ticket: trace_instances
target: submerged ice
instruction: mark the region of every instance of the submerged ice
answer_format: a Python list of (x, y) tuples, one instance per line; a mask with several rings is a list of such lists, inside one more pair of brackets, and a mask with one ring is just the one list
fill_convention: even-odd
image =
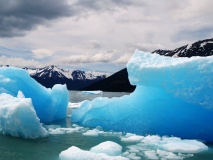
[(136, 50), (133, 56), (127, 65), (127, 68), (131, 84), (136, 85), (136, 89), (131, 95), (111, 99), (99, 97), (91, 101), (86, 101), (82, 102), (80, 108), (73, 109), (72, 114), (72, 122), (76, 122), (91, 127), (101, 126), (105, 129), (119, 131), (135, 133), (142, 135), (153, 134), (175, 136), (184, 138), (197, 139), (213, 142), (213, 129), (212, 125), (213, 121), (213, 103), (212, 99), (213, 91), (213, 56), (209, 57), (176, 58), (162, 56), (155, 54), (147, 53)]
[(34, 139), (37, 138), (42, 138), (47, 136), (48, 134), (47, 130), (44, 128), (42, 126), (39, 119), (38, 119), (35, 111), (32, 105), (32, 102), (30, 98), (24, 98), (24, 97), (23, 93), (19, 92), (18, 97), (14, 97), (8, 94), (4, 93), (0, 94), (0, 133), (9, 135), (17, 137), (28, 138)]
[[(30, 98), (32, 99), (32, 103), (39, 119), (44, 123), (48, 123), (57, 120), (62, 119), (66, 117), (66, 112), (68, 104), (69, 99), (69, 95), (65, 85), (55, 85), (52, 89), (48, 89), (44, 87), (38, 83), (32, 78), (30, 76), (25, 70), (17, 68), (11, 67), (1, 67), (0, 70), (0, 93), (7, 93), (13, 96), (16, 96), (20, 90), (27, 97), (25, 98)], [(25, 113), (23, 112), (23, 114), (27, 114)]]

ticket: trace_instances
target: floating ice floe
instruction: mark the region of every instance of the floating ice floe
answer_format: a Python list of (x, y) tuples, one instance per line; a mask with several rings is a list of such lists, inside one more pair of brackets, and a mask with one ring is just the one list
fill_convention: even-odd
[(79, 108), (80, 107), (82, 102), (74, 103), (69, 102), (68, 104), (68, 108), (75, 109), (75, 108)]
[(20, 91), (24, 94), (26, 98), (30, 98), (32, 99), (32, 103), (39, 119), (44, 123), (48, 123), (57, 120), (62, 119), (66, 117), (66, 113), (69, 100), (69, 94), (67, 89), (65, 85), (55, 85), (52, 89), (48, 89), (44, 87), (38, 83), (32, 78), (30, 76), (27, 71), (24, 70), (19, 68), (9, 67), (0, 67), (0, 93), (7, 93), (13, 96), (17, 96), (18, 92), (19, 91)]
[(19, 91), (18, 96), (19, 97), (14, 97), (10, 95), (5, 93), (1, 93), (0, 96), (0, 133), (13, 136), (15, 137), (30, 138), (30, 139), (41, 138), (48, 136), (48, 132), (47, 131), (42, 125), (40, 122), (39, 118), (37, 116), (32, 104), (32, 102), (30, 98), (24, 98), (24, 94), (20, 92)]
[(99, 135), (99, 131), (95, 129), (91, 130), (89, 130), (82, 134), (85, 136), (90, 136), (97, 137)]
[(133, 134), (127, 133), (125, 137), (121, 138), (122, 143), (123, 142), (130, 143), (135, 143), (139, 142), (144, 139), (144, 136), (140, 136)]
[(122, 146), (121, 146), (118, 144), (114, 142), (110, 141), (105, 141), (107, 142), (103, 142), (98, 145), (91, 148), (90, 150), (91, 152), (100, 153), (104, 153), (111, 156), (117, 156), (121, 154), (122, 152)]
[(106, 98), (97, 98), (91, 101), (88, 101), (81, 104), (80, 108), (73, 110), (71, 118), (72, 122), (76, 122), (85, 126), (93, 127), (100, 126), (106, 130), (110, 130), (134, 133), (142, 135), (152, 134), (173, 136), (190, 139), (198, 139), (210, 142), (213, 142), (213, 103), (212, 99), (213, 91), (213, 56), (205, 57), (177, 58), (162, 56), (155, 54), (147, 53), (136, 50), (134, 54), (127, 65), (130, 83), (137, 86), (135, 91), (132, 94), (118, 98), (114, 98), (110, 99)]
[(103, 94), (103, 91), (82, 91), (83, 94), (88, 94), (101, 95)]
[[(119, 156), (120, 152), (120, 147), (122, 146), (118, 147), (119, 145), (113, 142), (104, 142), (105, 148), (105, 150), (101, 143), (99, 145), (94, 147), (89, 151), (82, 150), (77, 147), (73, 146), (64, 151), (63, 151), (59, 154), (59, 158), (62, 160), (98, 160), (127, 160), (129, 159), (121, 156)], [(117, 150), (112, 150), (113, 148)]]

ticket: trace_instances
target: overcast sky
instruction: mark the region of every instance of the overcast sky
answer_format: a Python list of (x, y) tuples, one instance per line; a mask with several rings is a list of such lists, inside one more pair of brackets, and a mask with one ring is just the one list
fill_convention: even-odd
[(152, 51), (156, 49), (173, 49), (202, 39), (213, 38), (213, 0), (114, 0), (20, 0), (0, 0), (0, 64), (7, 64), (22, 67), (39, 67), (46, 66), (51, 64), (66, 68), (111, 72), (112, 73), (124, 68), (128, 60), (134, 52), (135, 49), (146, 51)]

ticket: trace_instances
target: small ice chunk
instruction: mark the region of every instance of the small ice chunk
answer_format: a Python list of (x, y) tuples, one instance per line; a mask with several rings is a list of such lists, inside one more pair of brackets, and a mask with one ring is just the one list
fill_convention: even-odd
[(158, 156), (157, 156), (155, 151), (153, 150), (149, 150), (151, 151), (144, 151), (145, 156), (149, 159), (154, 160), (158, 160), (159, 159)]
[(98, 131), (99, 133), (99, 131), (95, 129), (91, 130), (86, 131), (88, 132), (82, 133), (84, 136), (94, 136), (95, 137), (99, 135)]
[(110, 156), (104, 153), (96, 153), (89, 151), (85, 151), (78, 148), (78, 147), (73, 146), (67, 149), (68, 150), (63, 151), (59, 154), (59, 158), (62, 160), (127, 160), (129, 159), (121, 156)]
[(105, 141), (107, 142), (100, 143), (99, 145), (95, 146), (90, 149), (91, 152), (100, 153), (104, 153), (111, 156), (116, 156), (120, 155), (122, 150), (122, 146), (121, 146), (118, 144), (114, 142), (110, 141)]
[(73, 103), (69, 102), (68, 104), (68, 108), (73, 108), (71, 109), (79, 108), (80, 107), (82, 102), (77, 103)]
[(125, 137), (121, 138), (121, 141), (128, 143), (137, 143), (141, 141), (141, 139), (142, 141), (144, 137), (143, 136), (135, 135), (131, 135), (133, 136)]

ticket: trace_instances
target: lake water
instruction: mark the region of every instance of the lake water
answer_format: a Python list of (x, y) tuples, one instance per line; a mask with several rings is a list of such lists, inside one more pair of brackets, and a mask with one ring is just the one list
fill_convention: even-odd
[[(59, 156), (60, 152), (72, 146), (76, 146), (84, 150), (88, 150), (92, 147), (102, 142), (107, 141), (113, 141), (123, 146), (123, 151), (127, 150), (128, 145), (122, 142), (119, 137), (115, 134), (99, 135), (96, 137), (88, 136), (84, 136), (81, 134), (90, 128), (86, 128), (80, 131), (69, 134), (51, 134), (46, 138), (34, 140), (29, 140), (7, 136), (0, 135), (0, 160), (59, 160)], [(184, 159), (195, 160), (213, 160), (213, 144), (205, 144), (209, 147), (208, 151), (201, 152), (196, 154), (192, 157), (186, 158)], [(84, 95), (78, 91), (70, 91), (70, 101), (74, 103), (83, 101), (84, 99), (91, 100), (101, 95)], [(51, 125), (60, 125), (60, 127), (71, 127), (70, 117), (60, 122), (55, 122)], [(111, 98), (112, 97), (117, 97), (129, 94), (127, 93), (104, 92), (103, 96)], [(140, 159), (147, 159), (142, 154)]]

